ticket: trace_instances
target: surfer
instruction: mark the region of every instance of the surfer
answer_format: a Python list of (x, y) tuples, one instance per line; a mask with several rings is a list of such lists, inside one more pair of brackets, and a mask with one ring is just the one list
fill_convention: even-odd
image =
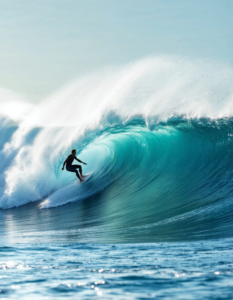
[[(83, 164), (85, 165), (87, 164), (83, 162), (76, 157), (76, 151), (74, 148), (71, 152), (71, 153), (66, 159), (63, 164), (63, 166), (62, 170), (64, 170), (65, 163), (66, 165), (66, 170), (70, 172), (75, 172), (77, 177), (79, 178), (80, 182), (84, 181), (83, 180), (82, 178), (86, 176), (82, 175), (82, 169), (81, 165), (72, 165), (74, 159)], [(77, 169), (79, 169), (79, 173), (78, 173)], [(78, 174), (80, 173), (80, 175)]]

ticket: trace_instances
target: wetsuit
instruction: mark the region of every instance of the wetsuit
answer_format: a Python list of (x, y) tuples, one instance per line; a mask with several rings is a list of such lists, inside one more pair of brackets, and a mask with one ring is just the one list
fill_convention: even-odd
[(64, 163), (65, 165), (66, 163), (66, 170), (71, 172), (75, 172), (77, 177), (80, 179), (80, 177), (78, 171), (75, 169), (79, 169), (79, 171), (82, 177), (82, 169), (81, 165), (72, 165), (72, 164), (75, 158), (78, 162), (82, 162), (81, 163), (83, 162), (81, 161), (75, 156), (72, 155), (72, 154), (68, 156)]

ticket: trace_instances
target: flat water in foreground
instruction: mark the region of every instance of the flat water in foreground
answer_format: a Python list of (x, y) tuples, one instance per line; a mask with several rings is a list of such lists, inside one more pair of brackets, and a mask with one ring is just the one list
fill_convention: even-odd
[(99, 297), (105, 299), (211, 299), (233, 299), (233, 239), (223, 239), (222, 240), (193, 242), (170, 243), (128, 244), (103, 245), (97, 244), (17, 244), (0, 247), (0, 298), (11, 299), (95, 299)]

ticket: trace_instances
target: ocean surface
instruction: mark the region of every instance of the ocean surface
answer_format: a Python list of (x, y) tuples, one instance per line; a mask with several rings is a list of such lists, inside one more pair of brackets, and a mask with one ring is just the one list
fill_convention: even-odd
[(233, 299), (233, 283), (232, 238), (227, 240), (198, 242), (123, 244), (110, 245), (90, 244), (29, 244), (25, 244), (1, 247), (0, 276), (0, 296), (4, 299), (95, 299), (99, 297), (105, 299)]
[[(178, 57), (152, 57), (115, 69), (110, 68), (82, 78), (64, 87), (38, 104), (32, 104), (11, 91), (0, 89), (0, 294), (3, 298), (40, 299), (77, 298), (89, 299), (98, 296), (107, 299), (233, 299), (232, 249), (233, 229), (233, 69), (225, 64), (199, 60), (192, 61)], [(73, 148), (77, 149), (77, 157), (88, 164), (82, 168), (84, 173), (94, 172), (90, 180), (80, 185), (74, 174), (61, 170), (63, 162)]]

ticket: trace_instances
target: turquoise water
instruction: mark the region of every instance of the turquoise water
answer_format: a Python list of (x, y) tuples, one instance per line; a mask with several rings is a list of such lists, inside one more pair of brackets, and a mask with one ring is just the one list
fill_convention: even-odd
[[(233, 214), (232, 196), (233, 190), (233, 118), (232, 109), (233, 90), (232, 86), (233, 72), (229, 66), (200, 61), (192, 62), (185, 59), (166, 57), (157, 57), (143, 60), (119, 69), (85, 77), (59, 91), (36, 106), (25, 102), (19, 96), (8, 91), (0, 91), (0, 150), (0, 236), (1, 240), (0, 273), (0, 288), (3, 298), (82, 298), (87, 299), (98, 296), (108, 299), (147, 299), (151, 298), (204, 299), (232, 299), (232, 258)], [(60, 170), (64, 160), (73, 148), (77, 149), (78, 157), (88, 164), (83, 167), (83, 173), (94, 172), (89, 181), (80, 185), (73, 173)]]
[(29, 244), (0, 247), (1, 258), (0, 267), (0, 295), (5, 299), (93, 299), (99, 297), (103, 299), (223, 299), (232, 299), (233, 284), (232, 239), (211, 241), (182, 243), (119, 244), (115, 245), (85, 244)]

